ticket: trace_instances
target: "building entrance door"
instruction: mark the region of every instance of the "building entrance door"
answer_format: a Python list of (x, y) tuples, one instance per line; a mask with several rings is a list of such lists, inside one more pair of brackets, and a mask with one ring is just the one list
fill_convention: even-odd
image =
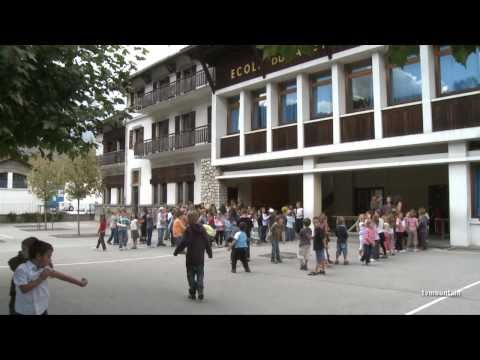
[(379, 195), (383, 198), (384, 188), (355, 188), (354, 195), (354, 210), (355, 215), (362, 213), (370, 209), (370, 202), (373, 195)]
[(238, 203), (238, 188), (230, 187), (228, 187), (227, 190), (227, 198), (228, 204), (230, 204), (232, 200), (236, 203)]
[(448, 233), (449, 233), (449, 224), (448, 220), (449, 216), (449, 202), (448, 185), (433, 185), (428, 187), (428, 208), (427, 210), (430, 216), (430, 233), (442, 235)]

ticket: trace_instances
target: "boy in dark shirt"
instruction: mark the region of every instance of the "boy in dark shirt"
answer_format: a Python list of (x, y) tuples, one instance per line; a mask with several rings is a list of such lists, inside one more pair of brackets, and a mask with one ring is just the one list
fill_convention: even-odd
[(187, 277), (189, 285), (189, 299), (196, 300), (196, 293), (198, 290), (198, 299), (203, 301), (204, 295), (204, 255), (206, 251), (209, 258), (212, 258), (212, 250), (205, 229), (198, 222), (199, 215), (196, 211), (192, 211), (187, 214), (188, 226), (181, 241), (177, 246), (174, 252), (175, 257), (187, 247), (186, 259)]
[(347, 259), (347, 252), (348, 248), (347, 244), (348, 234), (347, 229), (345, 225), (345, 221), (343, 217), (339, 216), (337, 219), (337, 225), (335, 230), (335, 234), (337, 238), (337, 244), (336, 259), (335, 264), (339, 264), (339, 258), (342, 253), (344, 260), (344, 265), (348, 265), (349, 263)]
[[(29, 237), (22, 241), (21, 247), (22, 249), (18, 254), (18, 255), (12, 258), (8, 262), (9, 266), (13, 273), (17, 268), (17, 267), (24, 263), (28, 261), (28, 250), (31, 244), (39, 239), (33, 237)], [(15, 285), (12, 277), (10, 289), (10, 294), (9, 311), (10, 315), (15, 315), (15, 306), (16, 294)]]
[(250, 248), (251, 230), (253, 227), (253, 223), (246, 209), (243, 209), (242, 212), (240, 219), (239, 217), (238, 225), (240, 226), (241, 222), (245, 224), (245, 230), (244, 230), (247, 237), (247, 243), (248, 247), (247, 248), (247, 252), (246, 256), (248, 262), (250, 259)]

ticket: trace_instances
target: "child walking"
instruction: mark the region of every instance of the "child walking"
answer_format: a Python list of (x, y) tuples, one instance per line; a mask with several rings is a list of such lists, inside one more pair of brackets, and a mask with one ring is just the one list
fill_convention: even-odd
[(312, 230), (310, 229), (311, 221), (309, 218), (304, 218), (303, 223), (304, 227), (300, 229), (299, 236), (300, 240), (299, 241), (299, 248), (300, 266), (300, 270), (308, 270), (308, 260), (310, 256), (310, 252), (312, 235)]
[(365, 227), (363, 239), (363, 255), (360, 261), (365, 263), (365, 265), (369, 265), (371, 259), (371, 255), (372, 249), (375, 243), (375, 232), (373, 227), (372, 220), (368, 219), (367, 219), (365, 223)]
[(316, 275), (321, 274), (325, 275), (325, 250), (326, 246), (325, 235), (325, 227), (321, 223), (319, 217), (314, 217), (314, 235), (313, 248), (315, 252), (316, 256), (316, 266), (315, 271), (310, 272), (309, 275), (315, 276)]
[(106, 220), (105, 215), (101, 215), (100, 218), (100, 222), (97, 234), (99, 236), (96, 247), (96, 250), (98, 250), (100, 245), (102, 246), (103, 251), (106, 251), (106, 247), (104, 239), (106, 231), (107, 224)]
[(348, 240), (348, 234), (347, 229), (345, 225), (345, 219), (340, 215), (337, 219), (337, 225), (335, 230), (335, 234), (337, 238), (337, 247), (335, 264), (339, 264), (339, 258), (343, 253), (343, 260), (344, 258), (343, 264), (348, 265), (349, 263), (347, 259), (348, 247), (347, 238)]
[(65, 274), (59, 272), (51, 268), (51, 259), (53, 251), (53, 247), (48, 243), (36, 239), (30, 246), (28, 250), (29, 256), (29, 260), (23, 264), (19, 265), (14, 274), (14, 283), (16, 287), (15, 315), (48, 315), (48, 308), (50, 295), (47, 278), (54, 278), (74, 284), (81, 287), (85, 287), (89, 281), (83, 278), (79, 280)]
[(405, 232), (405, 223), (403, 217), (403, 213), (399, 212), (396, 218), (395, 223), (395, 247), (398, 253), (399, 252), (405, 252), (404, 248), (403, 247), (403, 240)]
[(131, 235), (133, 241), (133, 245), (131, 249), (137, 249), (137, 240), (139, 239), (138, 224), (138, 219), (136, 216), (132, 216), (131, 219), (130, 225)]
[(406, 224), (408, 239), (407, 243), (407, 247), (410, 251), (411, 250), (413, 244), (413, 251), (417, 252), (418, 250), (418, 239), (417, 235), (418, 221), (416, 217), (416, 213), (413, 209), (408, 212), (407, 217), (405, 220)]
[(365, 231), (365, 216), (362, 212), (362, 214), (359, 214), (358, 219), (357, 227), (357, 231), (359, 235), (359, 248), (358, 252), (359, 260), (362, 258), (363, 254), (363, 246)]
[(232, 252), (232, 267), (231, 272), (236, 274), (236, 269), (237, 261), (240, 260), (246, 272), (251, 272), (248, 264), (247, 257), (247, 253), (248, 247), (246, 229), (247, 226), (245, 222), (239, 222), (239, 231), (236, 232), (234, 236), (231, 244)]
[(421, 250), (426, 250), (427, 248), (427, 238), (429, 230), (429, 219), (427, 215), (426, 216), (426, 212), (425, 208), (420, 208), (419, 211), (418, 228), (419, 242), (419, 246), (423, 249)]
[(286, 219), (286, 241), (293, 241), (295, 237), (295, 232), (294, 228), (295, 218), (292, 210), (289, 209), (287, 212)]

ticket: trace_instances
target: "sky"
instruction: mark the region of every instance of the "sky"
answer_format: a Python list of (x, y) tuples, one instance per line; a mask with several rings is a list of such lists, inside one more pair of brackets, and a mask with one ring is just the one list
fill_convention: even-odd
[(150, 52), (145, 56), (146, 60), (137, 63), (138, 71), (162, 59), (175, 53), (188, 45), (132, 45), (128, 47), (130, 47), (133, 51), (133, 47), (137, 46), (141, 46), (147, 48)]

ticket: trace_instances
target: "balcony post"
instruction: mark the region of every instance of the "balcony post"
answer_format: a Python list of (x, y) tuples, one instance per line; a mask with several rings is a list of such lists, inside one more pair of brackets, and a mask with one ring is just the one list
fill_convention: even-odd
[(383, 138), (383, 133), (382, 110), (387, 105), (386, 86), (385, 65), (384, 61), (383, 54), (379, 52), (377, 52), (372, 55), (372, 76), (373, 84), (374, 106), (374, 133), (375, 139), (379, 139)]
[(435, 73), (434, 60), (433, 47), (430, 45), (420, 45), (420, 61), (421, 69), (422, 97), (423, 133), (432, 133), (432, 109), (431, 100), (436, 97), (435, 80)]
[(309, 120), (310, 116), (310, 107), (309, 84), (308, 74), (298, 74), (297, 77), (297, 149), (304, 149), (304, 122)]
[(278, 125), (278, 95), (277, 84), (269, 82), (266, 87), (266, 92), (267, 94), (266, 99), (267, 105), (266, 134), (266, 138), (267, 152), (272, 152), (272, 127)]
[(334, 63), (332, 67), (332, 105), (333, 119), (332, 123), (333, 131), (333, 144), (339, 144), (341, 141), (341, 128), (340, 119), (341, 115), (345, 113), (345, 81), (343, 64), (338, 63)]

